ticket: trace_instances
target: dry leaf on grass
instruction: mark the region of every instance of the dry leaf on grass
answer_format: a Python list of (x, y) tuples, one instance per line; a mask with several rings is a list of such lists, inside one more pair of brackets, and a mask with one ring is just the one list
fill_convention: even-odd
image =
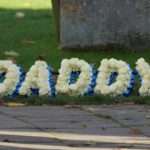
[(18, 53), (12, 50), (10, 51), (5, 51), (4, 54), (9, 57), (18, 57), (20, 55)]
[(128, 105), (135, 105), (135, 102), (129, 102), (122, 99), (119, 99), (115, 100), (116, 105), (117, 104)]
[(82, 106), (78, 105), (64, 105), (64, 108), (68, 109), (75, 108), (80, 108)]
[(132, 129), (127, 132), (130, 134), (142, 134), (143, 132), (141, 130), (137, 129)]
[(15, 18), (24, 18), (25, 17), (25, 13), (24, 12), (18, 11), (17, 13), (16, 11)]
[(16, 102), (12, 103), (13, 102), (9, 103), (11, 102), (7, 103), (4, 103), (5, 106), (12, 107), (19, 107), (26, 106), (26, 104), (20, 103), (14, 103)]
[(37, 43), (35, 41), (31, 41), (25, 38), (21, 40), (21, 43), (24, 45), (32, 45)]
[(120, 100), (115, 100), (115, 103), (118, 104), (123, 104), (124, 100), (118, 99)]

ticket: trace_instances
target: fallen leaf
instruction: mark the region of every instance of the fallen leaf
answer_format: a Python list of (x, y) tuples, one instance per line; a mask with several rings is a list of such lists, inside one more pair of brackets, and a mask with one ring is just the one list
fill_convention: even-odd
[(127, 132), (130, 134), (142, 134), (142, 131), (138, 129), (132, 129)]
[(81, 122), (80, 127), (85, 128), (88, 126), (84, 123), (82, 123)]
[(146, 115), (145, 118), (150, 119), (150, 115)]
[(123, 105), (135, 105), (135, 102), (123, 102)]
[(124, 100), (115, 100), (115, 103), (118, 104), (123, 104)]
[(22, 39), (21, 43), (24, 45), (32, 45), (37, 43), (35, 41), (31, 41), (25, 38), (23, 39)]
[(86, 110), (90, 112), (96, 112), (100, 110), (95, 108), (90, 107), (89, 106)]
[(78, 105), (64, 105), (64, 108), (68, 109), (75, 108), (80, 108), (82, 106)]
[(24, 18), (25, 17), (25, 13), (21, 12), (18, 11), (17, 13), (16, 11), (15, 18)]
[(18, 57), (19, 55), (17, 52), (13, 51), (5, 51), (4, 53), (5, 55), (11, 57), (9, 56), (14, 57)]
[(26, 104), (20, 103), (4, 103), (5, 106), (12, 107), (19, 107), (26, 106)]
[(144, 112), (144, 109), (140, 109), (140, 110), (137, 111), (139, 112)]

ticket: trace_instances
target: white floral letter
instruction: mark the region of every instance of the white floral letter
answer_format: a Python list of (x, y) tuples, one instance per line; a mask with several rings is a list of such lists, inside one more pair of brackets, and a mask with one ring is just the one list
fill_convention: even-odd
[[(113, 59), (104, 59), (101, 61), (101, 65), (98, 70), (99, 71), (96, 82), (97, 84), (95, 88), (95, 92), (98, 94), (108, 95), (112, 96), (116, 96), (124, 94), (125, 95), (129, 94), (131, 87), (132, 89), (133, 78), (132, 71), (129, 66), (126, 62), (120, 61), (117, 60), (112, 58)], [(113, 83), (111, 83), (113, 78), (113, 73), (116, 73), (116, 81)]]
[[(80, 96), (86, 94), (84, 93), (88, 93), (89, 88), (91, 88), (91, 85), (90, 85), (93, 80), (93, 75), (91, 66), (86, 62), (84, 60), (80, 60), (77, 58), (73, 58), (71, 59), (66, 59), (62, 60), (61, 65), (61, 69), (59, 70), (59, 74), (56, 86), (56, 93), (59, 94), (59, 93), (63, 94), (67, 94), (71, 96)], [(80, 71), (79, 77), (78, 78), (76, 82), (72, 84), (68, 84), (70, 83), (70, 78), (72, 70), (73, 71)]]
[(6, 95), (10, 96), (18, 92), (18, 88), (19, 89), (22, 76), (21, 69), (11, 61), (0, 61), (0, 71), (2, 76), (2, 73), (6, 73), (4, 81), (1, 83), (0, 84), (0, 95), (3, 96), (8, 96)]
[(141, 86), (139, 90), (140, 95), (143, 96), (150, 96), (150, 67), (148, 63), (142, 58), (140, 58), (136, 63), (136, 69), (138, 72), (138, 74), (141, 79)]
[(50, 75), (51, 73), (49, 72), (47, 63), (44, 61), (37, 61), (36, 60), (35, 65), (32, 66), (29, 71), (26, 75), (25, 81), (23, 83), (19, 91), (19, 94), (22, 95), (31, 95), (34, 90), (38, 90), (38, 92), (40, 96), (47, 95), (53, 95), (53, 91), (54, 92), (51, 86), (50, 85)]

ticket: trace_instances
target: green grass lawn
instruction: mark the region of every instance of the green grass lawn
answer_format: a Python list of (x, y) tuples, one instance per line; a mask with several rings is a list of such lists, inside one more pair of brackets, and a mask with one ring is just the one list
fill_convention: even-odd
[[(29, 68), (35, 61), (39, 55), (46, 55), (47, 62), (56, 70), (60, 67), (60, 63), (63, 58), (79, 57), (87, 61), (87, 62), (96, 64), (96, 67), (98, 67), (100, 63), (101, 59), (106, 57), (109, 58), (113, 57), (115, 58), (124, 60), (131, 64), (134, 68), (134, 63), (138, 58), (143, 57), (148, 61), (150, 60), (150, 50), (137, 51), (130, 52), (132, 51), (124, 51), (120, 50), (112, 51), (111, 50), (99, 52), (94, 51), (86, 52), (74, 52), (64, 51), (58, 50), (59, 43), (57, 42), (55, 29), (53, 13), (52, 14), (51, 0), (2, 0), (0, 3), (0, 55), (1, 59), (5, 59), (4, 51), (8, 51), (13, 50), (19, 53), (21, 57), (18, 57), (18, 64), (23, 67), (24, 70), (28, 70)], [(20, 19), (14, 17), (17, 11), (25, 12), (25, 17)], [(36, 44), (22, 44), (22, 39), (26, 39), (30, 41), (34, 41)]]
[[(60, 67), (60, 63), (63, 58), (79, 57), (85, 60), (89, 63), (95, 64), (95, 68), (98, 67), (102, 58), (109, 58), (113, 57), (119, 59), (121, 59), (130, 63), (134, 70), (135, 65), (134, 64), (138, 58), (143, 57), (149, 62), (150, 58), (150, 51), (149, 49), (141, 51), (112, 50), (97, 52), (93, 50), (87, 52), (82, 51), (82, 52), (77, 51), (72, 52), (59, 50), (58, 48), (59, 44), (56, 37), (56, 33), (55, 28), (54, 19), (52, 11), (51, 0), (1, 0), (0, 3), (0, 60), (7, 58), (4, 54), (5, 51), (9, 51), (14, 50), (21, 55), (17, 58), (17, 62), (26, 72), (32, 64), (33, 64), (39, 55), (45, 55), (48, 63), (56, 70)], [(19, 10), (25, 14), (25, 18), (16, 18), (15, 15)], [(33, 44), (26, 44), (23, 40), (28, 41), (33, 41)]]

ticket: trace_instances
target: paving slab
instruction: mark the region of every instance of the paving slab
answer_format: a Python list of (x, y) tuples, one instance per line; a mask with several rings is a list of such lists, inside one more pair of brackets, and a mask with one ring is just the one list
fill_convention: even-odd
[(109, 106), (86, 106), (82, 108), (86, 110), (86, 111), (91, 112), (97, 114), (106, 116), (107, 115), (111, 117), (115, 120), (119, 120), (120, 123), (126, 126), (150, 126), (150, 108), (149, 106), (139, 105), (119, 105), (111, 106), (107, 105)]
[[(149, 106), (139, 105), (108, 105), (94, 106), (82, 106), (79, 108), (72, 109), (67, 109), (62, 106), (40, 106), (18, 107), (0, 107), (0, 150), (22, 150), (35, 149), (40, 150), (44, 149), (53, 150), (57, 149), (62, 150), (89, 150), (94, 150), (98, 149), (109, 150), (109, 149), (118, 150), (129, 149), (146, 150), (150, 149), (150, 127), (149, 125), (150, 121), (149, 116), (150, 110)], [(138, 133), (130, 132), (134, 129), (138, 129)]]

